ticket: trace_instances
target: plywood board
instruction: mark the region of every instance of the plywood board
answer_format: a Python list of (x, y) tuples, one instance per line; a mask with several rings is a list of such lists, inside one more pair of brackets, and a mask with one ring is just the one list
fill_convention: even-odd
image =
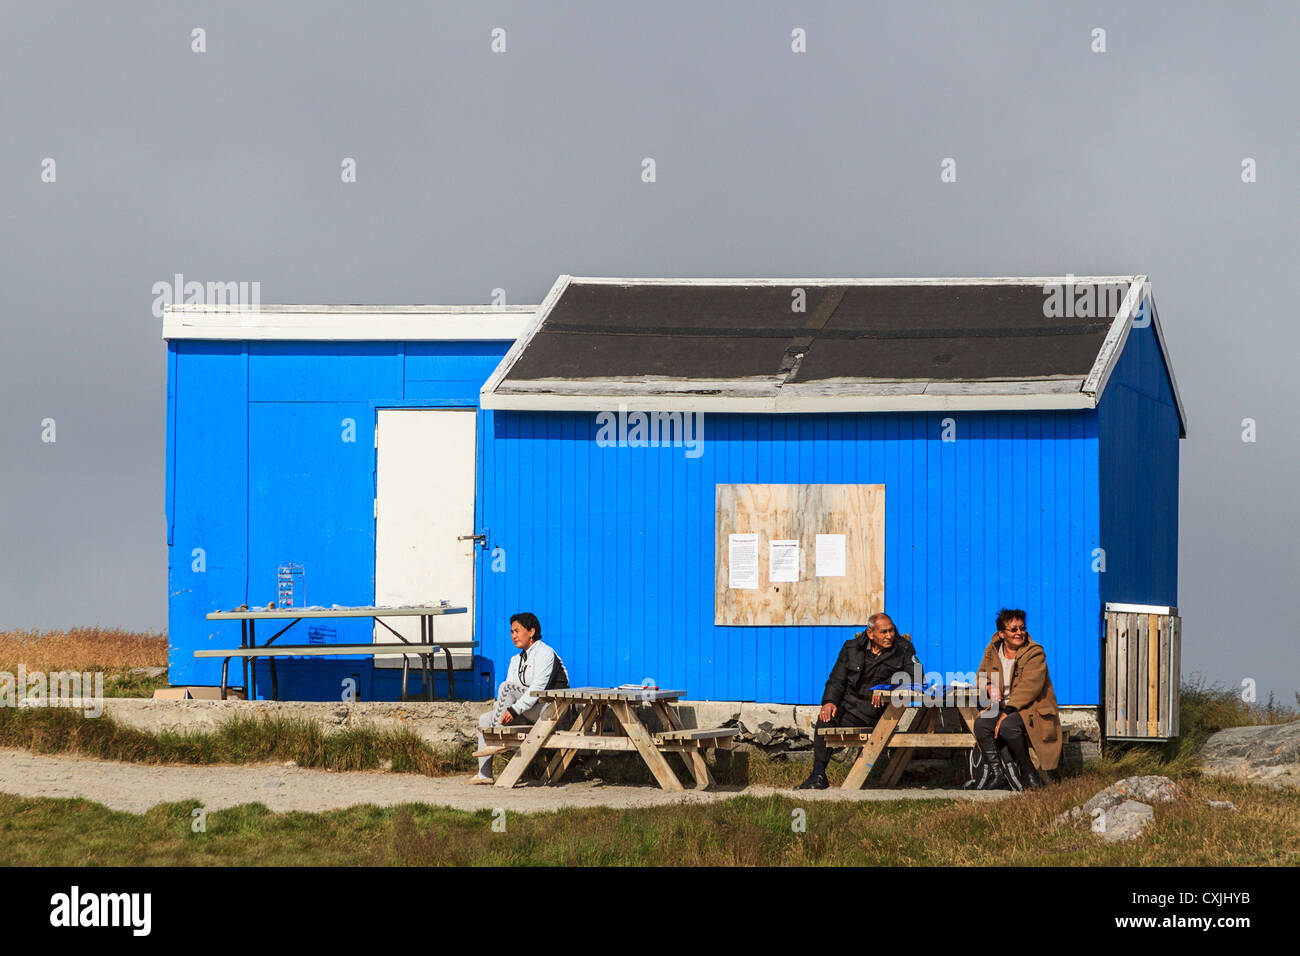
[[(739, 626), (864, 626), (870, 614), (884, 610), (885, 485), (806, 484), (716, 485), (715, 534), (715, 624)], [(758, 534), (758, 588), (752, 590), (729, 587), (729, 536), (733, 534)], [(816, 577), (816, 537), (819, 533), (845, 535), (845, 575), (838, 577)], [(797, 540), (799, 544), (799, 574), (796, 582), (771, 582), (769, 554), (772, 540)]]

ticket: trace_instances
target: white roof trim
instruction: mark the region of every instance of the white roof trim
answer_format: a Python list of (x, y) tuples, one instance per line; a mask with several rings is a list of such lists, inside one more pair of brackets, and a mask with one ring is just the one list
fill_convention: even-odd
[(773, 286), (807, 285), (814, 286), (971, 285), (985, 286), (1008, 285), (1042, 285), (1071, 283), (1075, 285), (1110, 284), (1130, 284), (1146, 277), (1124, 276), (1071, 276), (1038, 277), (913, 277), (877, 278), (689, 278), (569, 277), (573, 284), (638, 285), (659, 285), (690, 286), (694, 285)]
[(480, 397), (481, 408), (528, 411), (616, 411), (621, 406), (633, 411), (743, 413), (950, 411), (984, 411), (1082, 409), (1096, 407), (1092, 397), (1082, 393), (974, 394), (920, 393), (861, 395), (798, 395), (787, 392), (759, 397), (706, 395), (568, 395), (489, 392), (485, 390)]
[(431, 305), (371, 306), (363, 305), (267, 305), (257, 306), (169, 305), (164, 308), (162, 336), (164, 340), (265, 340), (344, 341), (514, 340), (524, 332), (537, 309), (533, 306)]
[(1122, 353), (1131, 325), (1131, 321), (1142, 298), (1142, 286), (1146, 277), (1136, 277), (1131, 283), (1113, 320), (1092, 367), (1083, 384), (1083, 390), (1094, 395), (1101, 395)]
[(1093, 367), (1083, 385), (1083, 390), (1093, 395), (1099, 403), (1112, 374), (1123, 352), (1138, 309), (1143, 301), (1150, 302), (1151, 320), (1173, 395), (1180, 428), (1180, 437), (1186, 438), (1186, 417), (1163, 334), (1148, 276), (1143, 275), (1135, 277), (1107, 334)]
[(1177, 615), (1177, 608), (1170, 606), (1160, 606), (1124, 603), (1107, 602), (1104, 609), (1108, 612), (1131, 613), (1143, 613), (1169, 615)]
[(480, 391), (480, 400), (493, 393), (535, 335), (561, 295), (571, 282), (571, 276), (562, 274), (557, 279), (550, 290), (536, 310), (532, 319), (532, 325), (518, 336)]

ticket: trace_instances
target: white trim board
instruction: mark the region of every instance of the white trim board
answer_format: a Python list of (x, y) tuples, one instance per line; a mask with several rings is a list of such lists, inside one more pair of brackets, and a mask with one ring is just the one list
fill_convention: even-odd
[(1056, 285), (1131, 284), (1144, 276), (1123, 275), (1117, 276), (980, 277), (806, 278), (754, 278), (732, 277), (711, 278), (627, 277), (568, 277), (572, 284), (707, 286), (887, 286), (932, 285), (940, 286), (961, 285), (989, 286), (1006, 285)]
[(1106, 602), (1105, 607), (1106, 612), (1155, 614), (1168, 615), (1177, 615), (1177, 607)]
[(944, 411), (984, 411), (1084, 409), (1097, 407), (1092, 396), (1079, 392), (1049, 393), (950, 394), (921, 392), (894, 395), (795, 395), (783, 389), (783, 394), (763, 396), (664, 394), (574, 395), (496, 392), (485, 391), (480, 394), (480, 407), (488, 409), (531, 411), (611, 411), (623, 406), (629, 411), (750, 413)]
[(561, 274), (534, 313), (530, 326), (518, 336), (480, 391), (480, 407), (495, 407), (482, 405), (482, 399), (493, 393), (499, 384), (516, 362), (528, 344), (536, 334), (545, 319), (553, 309), (555, 304), (571, 282), (571, 277), (566, 274)]
[(1082, 390), (1096, 396), (1102, 393), (1125, 345), (1131, 325), (1131, 321), (1142, 295), (1142, 283), (1145, 277), (1136, 277), (1129, 286), (1118, 309), (1091, 369), (1082, 386)]
[(1107, 334), (1093, 367), (1083, 385), (1083, 390), (1095, 396), (1100, 401), (1122, 354), (1133, 326), (1131, 320), (1143, 302), (1149, 303), (1152, 325), (1173, 396), (1180, 427), (1180, 438), (1186, 438), (1186, 417), (1169, 354), (1158, 317), (1158, 312), (1148, 277), (1144, 275), (1135, 277)]
[(532, 306), (454, 306), (426, 305), (380, 306), (348, 305), (271, 305), (242, 308), (235, 306), (172, 305), (164, 308), (163, 340), (411, 341), (454, 340), (506, 341), (515, 339), (526, 329), (537, 309)]

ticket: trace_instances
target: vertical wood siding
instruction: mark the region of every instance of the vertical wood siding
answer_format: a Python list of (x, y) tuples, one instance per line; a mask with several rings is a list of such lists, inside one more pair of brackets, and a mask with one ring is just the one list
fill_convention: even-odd
[(518, 610), (534, 610), (578, 683), (614, 684), (650, 678), (701, 699), (816, 703), (839, 647), (856, 629), (841, 627), (722, 627), (713, 625), (714, 485), (721, 483), (882, 483), (886, 485), (886, 606), (901, 630), (912, 634), (926, 670), (969, 671), (977, 665), (1001, 605), (1026, 609), (1032, 635), (1046, 646), (1057, 697), (1064, 705), (1098, 702), (1100, 615), (1098, 575), (1090, 569), (1099, 538), (1096, 421), (1093, 411), (955, 414), (956, 442), (942, 442), (942, 414), (706, 415), (704, 455), (690, 460), (682, 448), (598, 448), (594, 414), (487, 412), (480, 413), (480, 520), (506, 569), (493, 572), (493, 551), (484, 552), (479, 573), (479, 634), (485, 653), (500, 664), (509, 658), (508, 615)]
[(1100, 467), (1102, 544), (1107, 554), (1107, 571), (1102, 580), (1102, 601), (1177, 606), (1177, 563), (1179, 436), (1178, 413), (1153, 327), (1133, 328), (1098, 410)]
[[(372, 604), (374, 597), (375, 406), (477, 406), (478, 391), (510, 342), (231, 342), (181, 341), (169, 343), (167, 516), (169, 536), (169, 665), (173, 683), (214, 684), (220, 679), (220, 660), (193, 658), (197, 647), (238, 646), (238, 623), (206, 621), (205, 613), (242, 604), (263, 605), (276, 599), (276, 568), (289, 560), (305, 565), (306, 598), (313, 604)], [(369, 640), (369, 621), (326, 621), (338, 641)], [(204, 547), (207, 565), (203, 573), (193, 571), (191, 552)], [(343, 419), (355, 421), (355, 441), (343, 442)], [(260, 641), (275, 632), (258, 628)]]

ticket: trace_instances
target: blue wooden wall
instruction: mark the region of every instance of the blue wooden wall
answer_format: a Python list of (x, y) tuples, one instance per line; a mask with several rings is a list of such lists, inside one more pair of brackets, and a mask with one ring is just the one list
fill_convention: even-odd
[[(312, 604), (367, 605), (374, 601), (375, 427), (378, 407), (477, 407), (478, 391), (511, 343), (507, 342), (216, 342), (183, 340), (169, 343), (166, 515), (169, 550), (170, 679), (174, 683), (216, 684), (221, 663), (193, 658), (195, 648), (238, 646), (239, 623), (205, 621), (208, 611), (276, 601), (277, 567), (291, 561), (305, 566), (305, 599)], [(323, 620), (338, 642), (370, 640), (370, 622)], [(259, 643), (276, 632), (270, 621), (258, 627)], [(307, 642), (306, 621), (291, 632), (295, 641)], [(195, 548), (204, 550), (205, 570), (195, 570)]]
[[(476, 635), (499, 672), (513, 652), (507, 637), (509, 613), (533, 609), (579, 682), (608, 684), (652, 678), (702, 699), (816, 702), (838, 647), (854, 628), (738, 628), (713, 626), (714, 486), (719, 483), (882, 483), (886, 485), (886, 608), (913, 638), (928, 670), (965, 671), (975, 667), (1002, 604), (1026, 608), (1032, 635), (1046, 645), (1059, 700), (1064, 704), (1096, 704), (1102, 600), (1176, 604), (1177, 418), (1152, 332), (1134, 329), (1099, 411), (955, 414), (956, 442), (943, 442), (941, 414), (706, 415), (703, 456), (691, 460), (681, 448), (598, 448), (593, 414), (479, 412), (478, 526), (490, 532), (477, 569)], [(239, 625), (204, 621), (208, 610), (274, 601), (277, 566), (290, 560), (306, 566), (306, 600), (322, 605), (373, 602), (375, 427), (377, 407), (476, 407), (479, 389), (509, 346), (509, 342), (323, 343), (169, 342), (166, 505), (172, 682), (215, 684), (220, 663), (193, 659), (194, 648), (237, 644)], [(369, 639), (367, 623), (327, 622), (342, 640)], [(1094, 549), (1106, 546), (1106, 573), (1093, 572)], [(206, 569), (195, 571), (195, 548), (203, 548)], [(354, 441), (344, 441), (345, 418), (355, 423)]]
[(1099, 539), (1096, 418), (1094, 411), (956, 414), (956, 441), (941, 441), (943, 414), (706, 415), (704, 454), (692, 460), (679, 448), (598, 448), (594, 414), (482, 412), (480, 525), (490, 529), (490, 546), (504, 551), (505, 571), (491, 571), (492, 554), (485, 554), (480, 568), (480, 637), (488, 657), (507, 658), (507, 615), (521, 609), (537, 613), (576, 682), (609, 685), (651, 678), (702, 699), (816, 703), (839, 647), (855, 630), (843, 627), (721, 627), (713, 625), (714, 485), (722, 483), (883, 483), (886, 487), (886, 609), (914, 639), (926, 670), (967, 671), (976, 668), (1001, 605), (1025, 607), (1032, 635), (1046, 646), (1058, 699), (1065, 704), (1097, 703), (1099, 584), (1091, 564)]
[(1179, 418), (1165, 365), (1153, 327), (1133, 328), (1098, 408), (1101, 481), (1101, 529), (1107, 569), (1102, 578), (1102, 601), (1177, 606), (1177, 555), (1179, 452)]

